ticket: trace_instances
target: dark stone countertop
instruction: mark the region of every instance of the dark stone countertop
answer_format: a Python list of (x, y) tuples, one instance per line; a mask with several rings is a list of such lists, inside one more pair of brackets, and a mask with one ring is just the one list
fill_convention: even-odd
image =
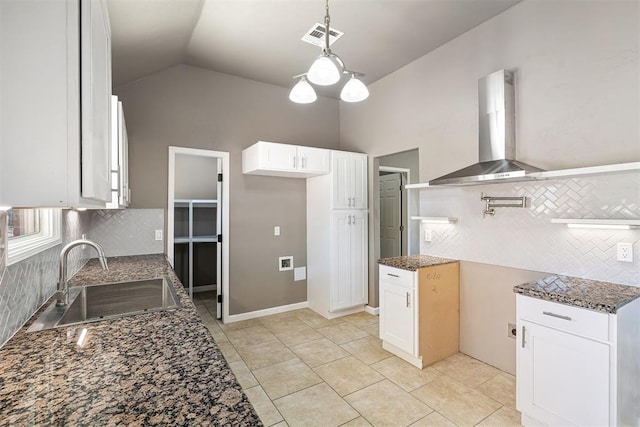
[(593, 310), (606, 313), (616, 313), (619, 308), (640, 297), (640, 287), (619, 284), (559, 275), (553, 275), (539, 280), (515, 286), (513, 290), (517, 293), (545, 300)]
[(412, 271), (415, 271), (420, 268), (424, 268), (444, 264), (458, 262), (458, 260), (422, 255), (413, 255), (409, 256), (405, 256), (385, 258), (378, 260), (379, 264), (401, 269)]
[[(190, 425), (240, 425), (245, 426), (262, 425), (253, 408), (185, 291), (162, 254), (109, 258), (109, 272), (103, 272), (96, 259), (91, 260), (71, 279), (71, 284), (102, 283), (167, 276), (171, 279), (182, 304), (182, 308), (30, 333), (25, 330), (50, 303), (52, 299), (12, 338), (0, 350), (0, 425), (89, 425), (93, 426)], [(88, 329), (83, 346), (77, 344), (82, 328)]]

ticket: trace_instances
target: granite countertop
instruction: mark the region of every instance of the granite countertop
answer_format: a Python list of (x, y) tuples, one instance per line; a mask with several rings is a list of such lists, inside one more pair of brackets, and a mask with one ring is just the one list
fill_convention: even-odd
[(539, 280), (515, 286), (513, 290), (517, 293), (545, 300), (584, 308), (606, 313), (616, 313), (619, 308), (632, 301), (640, 296), (640, 287), (631, 286), (560, 275), (553, 275)]
[(458, 262), (458, 260), (422, 255), (412, 255), (410, 256), (405, 256), (385, 258), (378, 260), (379, 264), (401, 269), (412, 271), (416, 271), (417, 269), (455, 262)]
[[(182, 308), (30, 333), (25, 331), (52, 299), (11, 339), (0, 350), (0, 425), (245, 425), (262, 425), (253, 408), (185, 291), (162, 254), (109, 258), (109, 272), (103, 272), (96, 259), (90, 260), (69, 284), (102, 283), (168, 276), (173, 283), (182, 304)], [(84, 327), (88, 330), (82, 346), (78, 345), (78, 337)]]

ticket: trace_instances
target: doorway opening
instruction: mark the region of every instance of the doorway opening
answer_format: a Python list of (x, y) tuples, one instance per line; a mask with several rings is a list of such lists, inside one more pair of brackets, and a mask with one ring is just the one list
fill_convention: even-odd
[(380, 258), (385, 258), (402, 256), (408, 254), (408, 196), (404, 187), (409, 182), (410, 174), (410, 169), (403, 168), (380, 166), (378, 176), (379, 188), (380, 230)]
[(167, 215), (167, 257), (191, 298), (204, 305), (214, 317), (226, 321), (228, 314), (228, 302), (224, 295), (228, 295), (229, 281), (228, 277), (229, 263), (228, 221), (229, 213), (229, 153), (198, 149), (170, 146), (169, 151), (169, 171)]

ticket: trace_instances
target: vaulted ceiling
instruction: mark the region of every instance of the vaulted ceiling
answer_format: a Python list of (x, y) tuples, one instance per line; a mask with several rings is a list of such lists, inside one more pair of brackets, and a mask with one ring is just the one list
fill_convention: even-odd
[[(115, 87), (178, 64), (187, 64), (280, 86), (291, 87), (294, 83), (292, 76), (306, 72), (313, 60), (320, 52), (320, 48), (301, 41), (301, 37), (316, 23), (322, 23), (325, 12), (325, 0), (107, 0), (112, 30), (113, 76)], [(365, 73), (364, 82), (370, 84), (424, 55), (516, 4), (519, 0), (329, 0), (331, 26), (345, 33), (332, 47), (350, 69)], [(320, 93), (333, 96), (329, 90)]]

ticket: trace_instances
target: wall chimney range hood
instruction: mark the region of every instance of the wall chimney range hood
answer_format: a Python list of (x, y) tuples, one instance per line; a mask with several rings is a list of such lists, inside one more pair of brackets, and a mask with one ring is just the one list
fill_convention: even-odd
[(479, 162), (433, 180), (429, 181), (429, 186), (444, 185), (465, 185), (480, 184), (490, 181), (519, 181), (533, 178), (527, 175), (543, 170), (515, 160), (515, 117), (514, 78), (513, 73), (505, 70), (500, 70), (480, 79), (478, 83), (479, 97)]

